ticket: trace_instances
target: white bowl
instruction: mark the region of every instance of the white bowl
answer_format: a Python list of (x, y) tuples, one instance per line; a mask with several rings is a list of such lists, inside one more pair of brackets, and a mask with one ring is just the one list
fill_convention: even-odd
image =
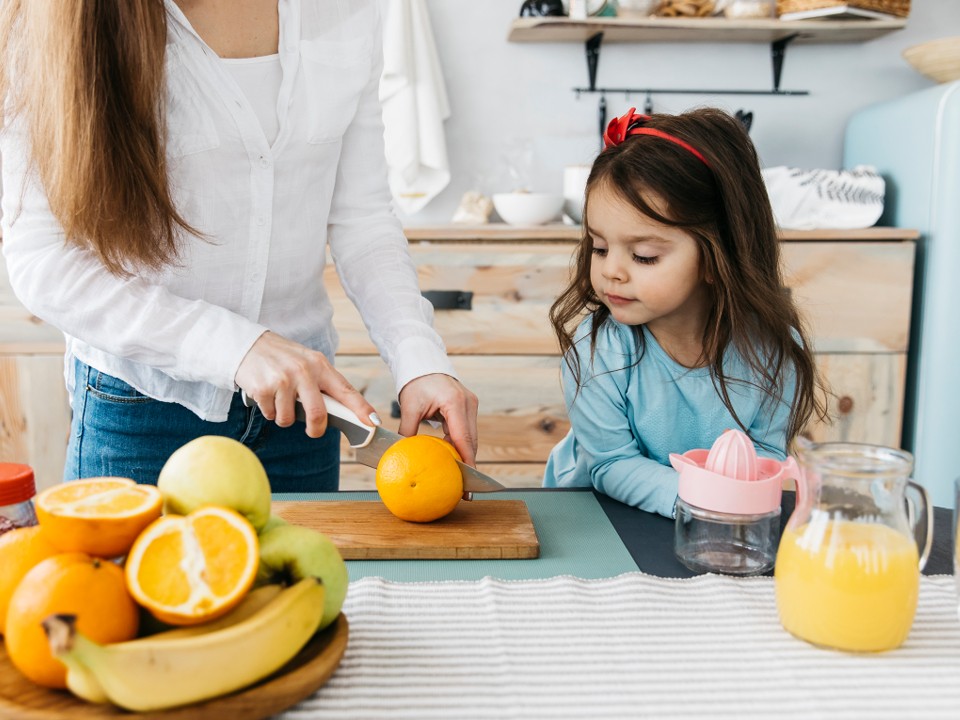
[(493, 203), (497, 212), (505, 222), (514, 225), (540, 225), (558, 219), (565, 200), (561, 194), (513, 192), (514, 193), (499, 193), (492, 196)]

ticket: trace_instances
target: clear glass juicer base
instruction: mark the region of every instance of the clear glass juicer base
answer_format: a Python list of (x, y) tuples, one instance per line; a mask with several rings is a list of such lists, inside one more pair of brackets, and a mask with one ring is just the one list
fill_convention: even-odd
[(675, 536), (674, 545), (676, 557), (688, 568), (697, 572), (712, 572), (743, 576), (758, 575), (772, 569), (775, 563), (780, 526), (780, 508), (768, 513), (756, 515), (744, 515), (712, 512), (686, 503), (679, 498), (676, 507)]

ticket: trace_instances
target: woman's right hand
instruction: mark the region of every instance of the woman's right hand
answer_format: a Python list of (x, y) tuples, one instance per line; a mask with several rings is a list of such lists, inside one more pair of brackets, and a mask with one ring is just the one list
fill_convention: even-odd
[(242, 361), (235, 376), (235, 382), (249, 397), (256, 401), (266, 419), (273, 420), (281, 427), (288, 427), (295, 422), (295, 404), (298, 398), (304, 409), (308, 436), (316, 438), (323, 435), (327, 426), (327, 413), (321, 394), (325, 393), (347, 406), (361, 419), (369, 418), (374, 424), (381, 424), (374, 408), (330, 363), (324, 355), (274, 333), (267, 331), (256, 341)]

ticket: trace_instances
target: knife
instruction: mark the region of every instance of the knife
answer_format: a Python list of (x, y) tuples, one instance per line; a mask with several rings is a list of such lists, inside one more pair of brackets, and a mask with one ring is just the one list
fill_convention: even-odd
[[(337, 400), (323, 393), (322, 395), (328, 415), (328, 424), (342, 432), (355, 452), (357, 461), (369, 467), (376, 468), (384, 452), (404, 436), (381, 427), (370, 425), (361, 421), (355, 413)], [(471, 466), (456, 460), (461, 473), (466, 500), (473, 492), (493, 492), (507, 489), (502, 484)], [(302, 403), (296, 401), (296, 419), (305, 422), (306, 418)], [(249, 408), (255, 403), (241, 390), (243, 402)]]

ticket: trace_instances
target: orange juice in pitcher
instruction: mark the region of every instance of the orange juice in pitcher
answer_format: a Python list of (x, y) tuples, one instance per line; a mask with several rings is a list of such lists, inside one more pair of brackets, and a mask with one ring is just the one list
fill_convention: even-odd
[[(857, 652), (874, 652), (897, 648), (908, 636), (916, 610), (920, 572), (932, 541), (932, 508), (923, 488), (908, 480), (913, 458), (907, 452), (875, 446), (844, 443), (809, 445), (799, 456), (803, 471), (798, 482), (798, 502), (780, 541), (775, 568), (776, 599), (782, 625), (793, 635), (817, 645)], [(920, 535), (924, 552), (919, 554), (914, 535)], [(907, 518), (907, 507), (912, 508), (913, 523)]]

